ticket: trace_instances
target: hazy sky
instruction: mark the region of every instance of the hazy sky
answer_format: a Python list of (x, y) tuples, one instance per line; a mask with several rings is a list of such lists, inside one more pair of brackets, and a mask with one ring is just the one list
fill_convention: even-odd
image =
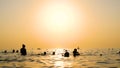
[(27, 48), (38, 48), (36, 47), (43, 48), (60, 48), (58, 47), (67, 48), (71, 48), (79, 46), (81, 48), (113, 48), (111, 47), (119, 48), (120, 46), (120, 0), (38, 0), (0, 0), (0, 49), (5, 49), (20, 48), (23, 43), (26, 44)]

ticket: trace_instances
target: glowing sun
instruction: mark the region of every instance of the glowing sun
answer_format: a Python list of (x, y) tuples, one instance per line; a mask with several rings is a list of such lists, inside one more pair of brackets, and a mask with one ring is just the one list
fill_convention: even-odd
[(74, 6), (75, 5), (71, 3), (73, 2), (67, 2), (59, 1), (61, 2), (55, 1), (51, 2), (53, 1), (49, 2), (48, 2), (44, 4), (37, 15), (37, 25), (35, 25), (37, 34), (39, 34), (41, 36), (42, 40), (44, 40), (48, 42), (49, 44), (56, 45), (65, 45), (70, 42), (72, 42), (72, 41), (77, 39), (80, 34), (82, 26), (83, 26), (82, 23), (82, 15), (78, 9)]

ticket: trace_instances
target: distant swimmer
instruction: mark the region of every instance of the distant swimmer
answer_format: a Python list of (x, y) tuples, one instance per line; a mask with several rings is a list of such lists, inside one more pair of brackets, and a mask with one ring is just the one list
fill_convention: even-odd
[(55, 55), (55, 51), (51, 54), (54, 55)]
[(65, 49), (66, 53), (65, 51), (64, 57), (69, 57), (69, 52), (66, 50)]
[(5, 50), (4, 53), (7, 53), (7, 50)]
[(103, 56), (103, 54), (100, 54), (100, 56)]
[(12, 53), (15, 53), (15, 50), (13, 48)]
[(46, 55), (47, 53), (45, 51), (43, 55)]
[(16, 50), (16, 54), (17, 53), (20, 51)]
[(24, 44), (22, 44), (22, 48), (20, 50), (21, 55), (25, 56), (26, 54), (27, 56), (27, 52)]
[(79, 55), (80, 55), (78, 51), (76, 50), (78, 49), (74, 49), (73, 54), (74, 57), (78, 56)]

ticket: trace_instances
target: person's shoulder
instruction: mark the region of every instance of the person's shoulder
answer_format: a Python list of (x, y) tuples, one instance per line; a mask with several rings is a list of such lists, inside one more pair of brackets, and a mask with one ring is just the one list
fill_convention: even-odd
[(23, 48), (19, 49), (22, 50), (23, 50)]

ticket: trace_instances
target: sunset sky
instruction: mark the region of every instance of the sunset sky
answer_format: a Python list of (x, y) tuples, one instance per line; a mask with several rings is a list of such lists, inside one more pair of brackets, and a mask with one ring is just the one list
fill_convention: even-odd
[(20, 48), (23, 43), (27, 46), (28, 49), (35, 48), (74, 48), (78, 46), (81, 48), (120, 48), (120, 0), (0, 0), (0, 49), (16, 49)]

